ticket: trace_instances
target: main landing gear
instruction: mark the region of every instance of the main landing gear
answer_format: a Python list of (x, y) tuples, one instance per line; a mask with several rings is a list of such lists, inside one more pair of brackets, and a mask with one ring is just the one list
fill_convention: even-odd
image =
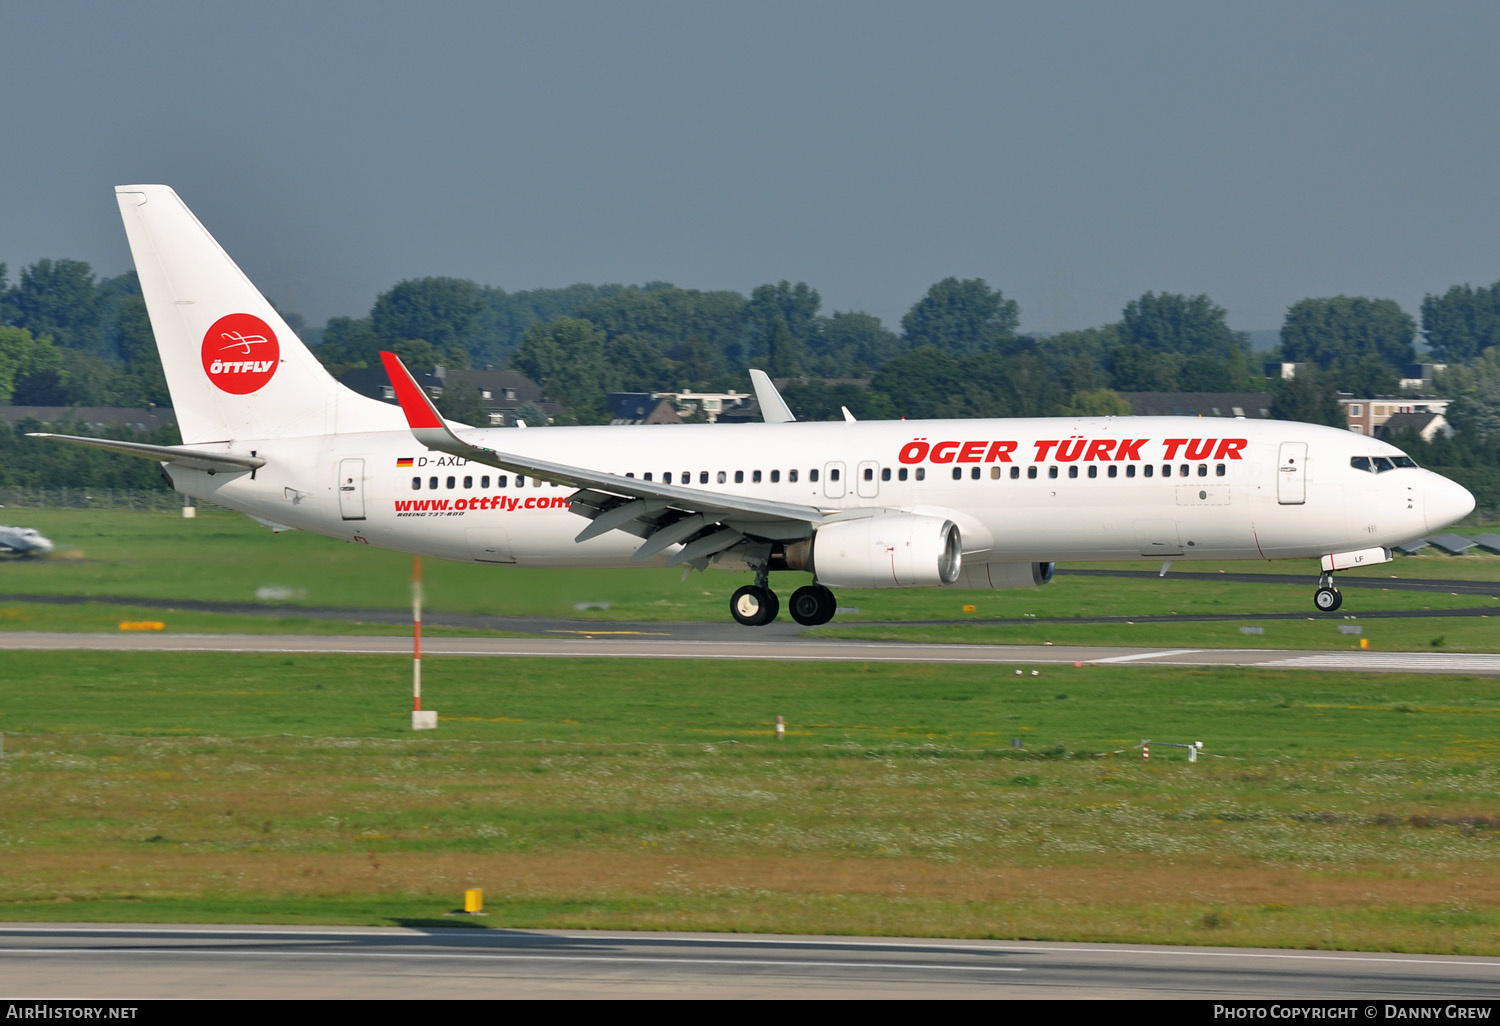
[(1315, 607), (1321, 612), (1334, 612), (1341, 607), (1343, 600), (1341, 593), (1334, 585), (1333, 574), (1325, 572), (1320, 575), (1318, 588), (1315, 593), (1314, 600)]
[[(780, 601), (775, 592), (768, 587), (768, 573), (763, 569), (757, 572), (756, 583), (738, 588), (730, 598), (730, 612), (735, 621), (745, 626), (759, 626), (771, 623), (780, 612)], [(789, 604), (791, 616), (798, 623), (805, 626), (819, 626), (832, 619), (836, 608), (836, 600), (832, 591), (822, 585), (812, 584), (798, 589), (792, 594)]]

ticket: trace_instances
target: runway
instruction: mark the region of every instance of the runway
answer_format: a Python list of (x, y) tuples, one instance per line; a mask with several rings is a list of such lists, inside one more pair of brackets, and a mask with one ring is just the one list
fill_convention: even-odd
[(429, 928), (421, 929), (331, 927), (0, 925), (0, 990), (8, 999), (335, 998), (387, 999), (494, 998), (1190, 998), (1215, 1000), (1346, 1001), (1361, 1012), (1374, 999), (1491, 1003), (1500, 987), (1500, 959), (1462, 956), (986, 941)]
[[(584, 628), (565, 638), (423, 638), (423, 656), (575, 658), (730, 659), (803, 662), (878, 662), (1009, 665), (1123, 665), (1198, 667), (1248, 667), (1270, 669), (1459, 674), (1500, 677), (1500, 654), (1242, 649), (1174, 649), (1053, 645), (1000, 646), (813, 639), (793, 635), (754, 641), (694, 641), (617, 629), (618, 625), (603, 625), (596, 631)], [(411, 651), (410, 638), (387, 636), (93, 634), (0, 632), (0, 650), (313, 653), (405, 655)]]

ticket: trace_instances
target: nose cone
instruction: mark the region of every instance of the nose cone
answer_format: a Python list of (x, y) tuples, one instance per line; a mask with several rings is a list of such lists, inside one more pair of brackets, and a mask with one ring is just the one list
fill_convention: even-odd
[(1429, 473), (1429, 478), (1425, 491), (1425, 518), (1428, 531), (1433, 532), (1440, 530), (1466, 517), (1475, 507), (1475, 499), (1472, 493), (1462, 485), (1436, 474)]

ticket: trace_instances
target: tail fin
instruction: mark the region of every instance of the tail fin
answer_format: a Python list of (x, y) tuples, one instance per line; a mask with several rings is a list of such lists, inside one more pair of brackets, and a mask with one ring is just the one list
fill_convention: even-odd
[(361, 395), (336, 382), (169, 186), (133, 185), (115, 189), (184, 444), (402, 429), (406, 426), (399, 408)]

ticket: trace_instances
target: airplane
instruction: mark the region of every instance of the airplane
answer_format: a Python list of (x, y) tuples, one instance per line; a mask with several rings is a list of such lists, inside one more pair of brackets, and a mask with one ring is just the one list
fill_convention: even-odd
[(30, 557), (47, 554), (53, 550), (55, 544), (32, 528), (9, 526), (0, 526), (0, 554)]
[(381, 354), (398, 406), (361, 395), (336, 382), (169, 186), (132, 184), (115, 189), (184, 442), (172, 447), (48, 433), (37, 435), (159, 461), (175, 490), (244, 512), (273, 529), (304, 529), (355, 543), (480, 564), (556, 567), (676, 566), (750, 571), (754, 579), (730, 595), (730, 616), (747, 627), (768, 624), (780, 613), (770, 573), (811, 575), (789, 598), (789, 613), (800, 625), (826, 624), (836, 612), (835, 588), (940, 587), (983, 590), (1045, 585), (1058, 561), (1161, 560), (1164, 573), (1174, 560), (1317, 558), (1322, 562), (1313, 604), (1325, 612), (1341, 607), (1335, 572), (1390, 561), (1392, 546), (1458, 521), (1475, 508), (1472, 494), (1381, 440), (1323, 426), (1237, 418), (1125, 417), (894, 421), (797, 422), (763, 374), (751, 372), (767, 422), (734, 426), (482, 428), (445, 420), (394, 354)]

